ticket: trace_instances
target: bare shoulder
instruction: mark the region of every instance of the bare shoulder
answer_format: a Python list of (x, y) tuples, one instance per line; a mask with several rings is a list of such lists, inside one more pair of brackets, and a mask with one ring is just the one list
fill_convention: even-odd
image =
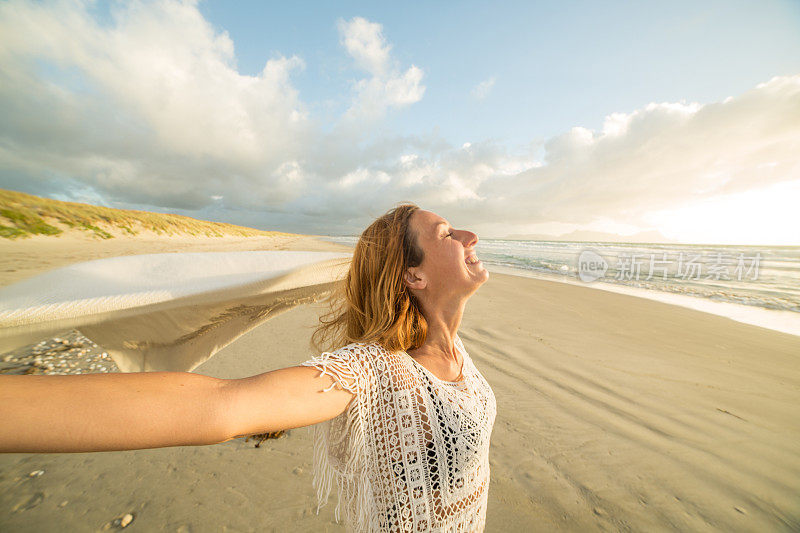
[[(331, 369), (341, 380), (343, 385), (355, 392), (357, 381), (361, 387), (364, 381), (368, 381), (375, 373), (376, 362), (386, 352), (379, 343), (353, 342), (334, 350), (316, 355), (300, 364), (304, 366), (313, 366), (325, 372)], [(352, 385), (346, 382), (352, 380)]]

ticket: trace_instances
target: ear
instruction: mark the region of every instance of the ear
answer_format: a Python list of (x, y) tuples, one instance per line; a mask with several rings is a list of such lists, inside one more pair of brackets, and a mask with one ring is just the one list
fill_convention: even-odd
[(403, 279), (406, 286), (412, 289), (416, 289), (420, 290), (425, 288), (427, 284), (427, 280), (424, 278), (424, 274), (416, 268), (408, 268), (404, 274)]

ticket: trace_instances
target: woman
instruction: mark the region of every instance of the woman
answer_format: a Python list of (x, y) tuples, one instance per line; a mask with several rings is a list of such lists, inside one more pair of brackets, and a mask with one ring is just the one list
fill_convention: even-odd
[(241, 436), (315, 425), (314, 482), (319, 498), (317, 511), (327, 500), (334, 478), (338, 488), (337, 521), (342, 506), (349, 531), (480, 531), (484, 528), (489, 478), (488, 449), (497, 406), (491, 388), (473, 364), (457, 333), (467, 299), (488, 279), (488, 272), (474, 256), (475, 233), (452, 228), (441, 216), (404, 202), (380, 217), (361, 234), (347, 277), (333, 298), (331, 312), (312, 338), (317, 349), (321, 342), (337, 349), (323, 352), (299, 365), (241, 379), (218, 379), (186, 372), (152, 372), (58, 376), (0, 376), (0, 452), (85, 452), (215, 444)]

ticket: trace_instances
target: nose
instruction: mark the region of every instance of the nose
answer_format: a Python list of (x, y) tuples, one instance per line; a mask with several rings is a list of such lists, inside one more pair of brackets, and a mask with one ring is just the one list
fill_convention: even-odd
[(469, 248), (475, 246), (479, 240), (478, 235), (474, 233), (463, 229), (464, 236), (462, 241), (467, 243), (465, 246)]

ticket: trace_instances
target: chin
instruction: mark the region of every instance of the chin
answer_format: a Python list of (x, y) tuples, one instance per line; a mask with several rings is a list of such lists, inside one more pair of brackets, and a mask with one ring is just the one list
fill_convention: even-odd
[(476, 289), (483, 285), (489, 278), (489, 271), (484, 269), (482, 273), (481, 272), (482, 276), (477, 280), (476, 281)]

